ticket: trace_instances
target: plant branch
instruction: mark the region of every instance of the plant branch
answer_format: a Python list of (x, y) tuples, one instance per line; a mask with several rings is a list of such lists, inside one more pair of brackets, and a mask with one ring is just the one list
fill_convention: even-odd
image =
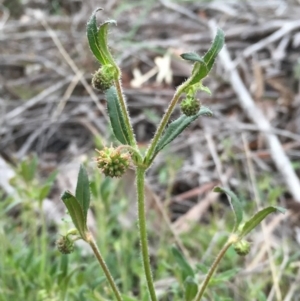
[(136, 175), (137, 194), (138, 208), (138, 223), (139, 227), (140, 237), (141, 252), (145, 275), (150, 296), (152, 301), (157, 301), (156, 293), (155, 292), (151, 269), (148, 248), (147, 227), (146, 227), (145, 204), (145, 169), (137, 166)]
[(154, 152), (158, 142), (169, 120), (172, 113), (181, 95), (184, 91), (189, 85), (192, 78), (188, 79), (188, 80), (178, 87), (162, 119), (158, 127), (145, 156), (145, 163), (147, 163), (148, 168), (152, 162), (154, 158), (152, 158)]
[(121, 108), (125, 121), (126, 126), (128, 130), (129, 137), (131, 146), (137, 148), (137, 145), (133, 130), (132, 125), (131, 125), (128, 111), (122, 89), (119, 77), (119, 75), (117, 75), (114, 81), (117, 93)]
[(100, 265), (103, 270), (108, 281), (114, 293), (116, 298), (118, 301), (122, 301), (122, 298), (119, 290), (103, 258), (93, 237), (91, 233), (87, 234), (87, 241), (91, 247)]
[(200, 301), (209, 283), (209, 282), (215, 271), (218, 266), (218, 265), (228, 249), (233, 243), (234, 241), (230, 239), (229, 239), (220, 251), (212, 265), (209, 270), (203, 282), (200, 290), (197, 295), (195, 299), (195, 301)]

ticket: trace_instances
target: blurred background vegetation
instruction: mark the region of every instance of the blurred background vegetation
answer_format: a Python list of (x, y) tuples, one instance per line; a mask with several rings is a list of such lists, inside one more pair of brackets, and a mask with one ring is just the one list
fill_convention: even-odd
[[(54, 242), (72, 226), (59, 195), (66, 189), (74, 191), (80, 162), (86, 165), (91, 180), (92, 204), (90, 227), (95, 234), (101, 250), (124, 296), (124, 301), (149, 300), (139, 258), (134, 195), (133, 171), (129, 171), (121, 180), (104, 178), (96, 169), (94, 149), (115, 143), (107, 120), (104, 96), (90, 88), (91, 75), (99, 68), (88, 47), (85, 30), (87, 19), (96, 7), (104, 7), (97, 20), (117, 19), (118, 25), (110, 30), (110, 46), (122, 70), (123, 85), (137, 139), (141, 147), (146, 147), (176, 87), (190, 75), (191, 66), (179, 58), (180, 53), (192, 51), (202, 54), (208, 49), (212, 38), (209, 25), (213, 19), (225, 32), (227, 50), (256, 107), (262, 112), (284, 150), (296, 176), (300, 175), (300, 21), (300, 3), (296, 0), (244, 1), (175, 1), (19, 0), (5, 0), (0, 3), (0, 244), (0, 301), (113, 300), (104, 276), (86, 245), (79, 242), (74, 253), (68, 256), (59, 254)], [(260, 129), (260, 120), (253, 121), (237, 95), (224, 62), (219, 59), (205, 84), (211, 88), (212, 96), (200, 93), (198, 98), (215, 113), (213, 118), (201, 118), (190, 127), (159, 156), (147, 175), (148, 185), (146, 191), (150, 233), (150, 250), (156, 287), (160, 300), (182, 300), (182, 276), (171, 247), (176, 244), (198, 273), (200, 283), (231, 228), (233, 218), (225, 196), (210, 192), (215, 185), (228, 185), (241, 199), (244, 208), (251, 217), (258, 205), (279, 205), (289, 209), (285, 215), (274, 215), (267, 219), (263, 231), (259, 228), (251, 237), (251, 253), (243, 259), (229, 249), (208, 290), (207, 300), (285, 300), (300, 300), (300, 202), (291, 191), (288, 178), (278, 169), (265, 135)], [(176, 108), (174, 118), (180, 114)]]

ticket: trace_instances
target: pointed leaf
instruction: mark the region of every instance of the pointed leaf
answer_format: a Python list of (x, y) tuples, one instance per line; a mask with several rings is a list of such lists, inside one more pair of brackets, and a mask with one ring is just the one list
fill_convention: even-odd
[(204, 57), (204, 61), (208, 69), (208, 71), (209, 73), (212, 68), (214, 63), (217, 56), (221, 50), (224, 44), (224, 32), (220, 29), (218, 29), (216, 35), (212, 44), (210, 48)]
[(193, 277), (189, 276), (188, 276), (184, 283), (185, 287), (185, 300), (188, 301), (192, 301), (195, 297), (197, 293), (198, 289), (198, 285), (196, 281), (195, 281)]
[(264, 220), (269, 214), (279, 211), (277, 212), (285, 213), (286, 210), (284, 208), (276, 206), (270, 206), (268, 207), (263, 209), (258, 212), (244, 224), (244, 225), (239, 236), (242, 238), (244, 237), (252, 231), (256, 226), (260, 224), (262, 220)]
[(83, 165), (80, 165), (80, 168), (77, 181), (76, 194), (76, 198), (82, 207), (85, 219), (85, 223), (86, 223), (88, 208), (89, 210), (90, 200), (90, 191), (88, 175), (86, 170)]
[(114, 59), (113, 58), (109, 50), (108, 46), (107, 37), (108, 33), (108, 29), (110, 24), (117, 25), (117, 22), (114, 20), (110, 20), (106, 21), (102, 24), (101, 25), (98, 32), (98, 38), (99, 44), (107, 62), (111, 64), (111, 65), (115, 65)]
[(87, 24), (87, 36), (89, 43), (90, 48), (94, 55), (100, 63), (100, 64), (105, 65), (107, 62), (104, 54), (101, 48), (101, 46), (98, 39), (98, 31), (96, 19), (96, 15), (97, 11), (102, 10), (98, 7), (92, 14)]
[(201, 80), (206, 77), (212, 68), (214, 63), (217, 56), (221, 50), (224, 44), (224, 34), (222, 30), (218, 29), (216, 35), (210, 48), (206, 54), (204, 55), (203, 60), (204, 62), (199, 61), (194, 64), (194, 68), (193, 69), (190, 83), (191, 85), (197, 83)]
[(225, 193), (227, 196), (231, 207), (234, 213), (235, 217), (235, 224), (233, 230), (233, 232), (236, 232), (243, 218), (243, 213), (240, 201), (236, 195), (230, 190), (226, 188), (219, 187), (215, 187), (213, 191), (218, 192)]
[(107, 106), (108, 112), (110, 119), (111, 125), (115, 136), (122, 144), (126, 144), (130, 145), (130, 140), (124, 117), (121, 110), (120, 104), (115, 87), (114, 86), (105, 91), (105, 93), (107, 101)]
[(69, 191), (65, 191), (62, 195), (61, 198), (67, 208), (70, 215), (75, 226), (83, 239), (85, 239), (86, 234), (87, 230), (87, 226), (86, 226), (84, 213), (80, 203), (79, 202), (74, 195), (72, 195)]
[(194, 277), (194, 272), (192, 268), (183, 255), (175, 246), (172, 246), (171, 250), (173, 255), (174, 260), (175, 260), (179, 267), (181, 271), (183, 280), (184, 280), (189, 276)]
[(97, 27), (96, 13), (100, 10), (101, 10), (101, 8), (97, 8), (92, 14), (87, 24), (87, 35), (89, 43), (90, 48), (92, 52), (99, 62), (103, 65), (110, 64), (115, 65), (114, 61), (108, 49), (107, 42), (107, 35), (108, 25), (111, 24), (116, 24), (116, 22), (112, 20), (106, 22), (101, 25), (99, 29)]
[(38, 165), (38, 159), (36, 155), (33, 156), (33, 157), (27, 160), (22, 161), (20, 165), (20, 171), (23, 178), (26, 182), (29, 182), (33, 180), (36, 174)]
[(42, 186), (39, 192), (38, 199), (41, 202), (47, 197), (49, 193), (52, 186), (51, 184), (46, 184)]
[(202, 105), (199, 111), (196, 115), (190, 116), (183, 115), (181, 116), (176, 120), (171, 123), (170, 124), (166, 129), (164, 133), (160, 139), (155, 149), (154, 156), (162, 149), (168, 144), (172, 141), (187, 127), (195, 120), (200, 116), (204, 115), (208, 116), (212, 116), (212, 112), (207, 107), (203, 106)]
[(200, 90), (205, 92), (210, 95), (212, 95), (211, 91), (207, 86), (201, 85)]
[(184, 53), (180, 55), (184, 60), (187, 60), (195, 62), (200, 62), (204, 64), (205, 64), (204, 59), (200, 57), (197, 53), (190, 52), (188, 53)]

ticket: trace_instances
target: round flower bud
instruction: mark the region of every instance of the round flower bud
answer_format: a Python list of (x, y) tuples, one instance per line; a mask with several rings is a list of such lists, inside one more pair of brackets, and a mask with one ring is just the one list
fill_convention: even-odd
[(129, 166), (129, 162), (130, 156), (128, 153), (122, 154), (119, 150), (112, 147), (108, 148), (106, 146), (103, 150), (99, 151), (97, 150), (99, 154), (97, 158), (97, 165), (100, 170), (107, 176), (112, 177), (120, 177), (125, 173)]
[(250, 243), (245, 240), (240, 240), (242, 241), (239, 241), (233, 245), (235, 251), (238, 255), (243, 256), (247, 255), (250, 251)]
[(74, 241), (67, 236), (61, 236), (56, 242), (57, 249), (63, 254), (69, 254), (73, 252), (74, 250)]
[(92, 81), (92, 85), (94, 88), (103, 92), (110, 88), (112, 85), (113, 87), (114, 77), (114, 71), (113, 66), (109, 65), (108, 65), (101, 67), (93, 76)]
[(194, 98), (195, 97), (187, 97), (182, 101), (180, 105), (182, 113), (186, 115), (187, 116), (191, 116), (196, 115), (199, 111), (201, 104), (199, 100)]

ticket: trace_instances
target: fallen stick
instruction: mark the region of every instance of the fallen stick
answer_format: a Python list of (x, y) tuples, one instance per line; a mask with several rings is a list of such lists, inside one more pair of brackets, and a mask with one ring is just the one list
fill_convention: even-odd
[[(247, 115), (257, 126), (259, 130), (263, 132), (270, 149), (271, 156), (278, 170), (281, 174), (288, 188), (288, 189), (295, 201), (300, 202), (300, 182), (293, 168), (291, 163), (284, 150), (277, 136), (272, 133), (272, 128), (269, 122), (255, 103), (240, 77), (238, 71), (237, 71), (228, 51), (225, 45), (219, 56), (220, 61), (227, 73), (233, 89), (238, 97), (241, 106)], [(210, 21), (209, 24), (213, 34), (216, 30), (216, 25), (215, 21)]]

